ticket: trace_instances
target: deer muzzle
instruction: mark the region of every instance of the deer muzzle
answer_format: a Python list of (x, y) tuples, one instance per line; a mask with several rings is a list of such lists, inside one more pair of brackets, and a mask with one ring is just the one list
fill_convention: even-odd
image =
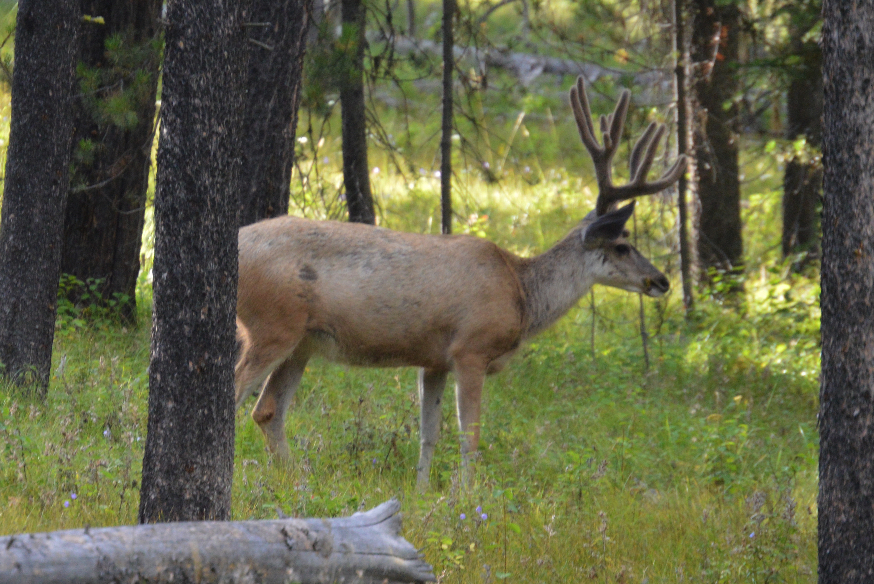
[(646, 277), (643, 282), (645, 294), (651, 297), (660, 297), (669, 291), (670, 287), (670, 283), (664, 275), (660, 275), (654, 278)]

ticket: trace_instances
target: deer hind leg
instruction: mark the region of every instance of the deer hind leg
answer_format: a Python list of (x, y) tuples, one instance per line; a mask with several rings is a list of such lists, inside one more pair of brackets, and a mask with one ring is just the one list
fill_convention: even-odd
[(290, 452), (288, 442), (285, 433), (285, 424), (286, 414), (304, 372), (310, 353), (299, 346), (292, 354), (273, 371), (260, 395), (252, 414), (253, 418), (265, 435), (269, 451), (282, 460), (290, 460)]
[(294, 345), (290, 347), (281, 343), (272, 343), (265, 345), (256, 345), (243, 335), (243, 346), (241, 354), (235, 368), (235, 400), (237, 408), (241, 407), (247, 398), (261, 388), (267, 378), (286, 358), (293, 349)]
[(455, 363), (456, 387), (456, 401), (457, 413), (461, 438), (462, 478), (465, 483), (469, 483), (472, 475), (472, 464), (476, 455), (480, 432), (480, 422), (481, 400), (486, 371), (486, 365), (475, 358)]
[[(262, 388), (266, 379), (273, 374), (293, 355), (299, 350), (299, 345), (305, 334), (303, 323), (284, 328), (267, 326), (256, 320), (246, 326), (239, 318), (237, 322), (238, 337), (242, 343), (242, 352), (235, 369), (236, 408), (241, 407), (245, 400), (256, 391)], [(262, 420), (266, 420), (267, 405), (260, 407)], [(275, 386), (279, 384), (284, 374), (277, 374)], [(268, 435), (268, 445), (273, 449), (274, 444), (270, 444), (270, 435)], [(275, 388), (270, 395), (277, 395)], [(283, 450), (287, 453), (287, 444)], [(266, 387), (261, 393), (267, 392)], [(258, 404), (263, 403), (260, 398)], [(256, 411), (260, 408), (256, 404)], [(275, 406), (272, 411), (277, 412)]]
[(420, 455), (417, 470), (417, 486), (421, 491), (428, 487), (430, 475), (430, 468), (440, 429), (441, 419), (441, 404), (448, 372), (421, 368), (419, 372), (420, 422)]

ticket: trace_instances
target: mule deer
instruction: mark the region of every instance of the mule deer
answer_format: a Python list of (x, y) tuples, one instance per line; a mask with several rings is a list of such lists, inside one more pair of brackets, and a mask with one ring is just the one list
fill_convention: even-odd
[(440, 425), (440, 405), (448, 372), (454, 372), (463, 467), (476, 451), (479, 437), (481, 395), (485, 376), (500, 370), (524, 340), (542, 331), (567, 312), (596, 283), (657, 297), (669, 291), (669, 280), (627, 242), (624, 226), (635, 203), (615, 210), (617, 202), (660, 191), (677, 180), (686, 166), (682, 157), (656, 182), (645, 181), (665, 127), (651, 124), (632, 149), (629, 184), (614, 187), (610, 167), (621, 137), (630, 97), (628, 90), (622, 93), (612, 115), (600, 118), (603, 147), (596, 138), (582, 78), (571, 91), (571, 103), (582, 140), (594, 161), (599, 191), (596, 208), (551, 249), (536, 257), (522, 258), (478, 237), (411, 234), (359, 224), (308, 220), (288, 216), (271, 219), (241, 229), (239, 236), (239, 280), (237, 322), (242, 352), (236, 367), (236, 407), (265, 383), (252, 414), (266, 437), (269, 450), (283, 460), (290, 456), (284, 429), (285, 415), (309, 359), (316, 355), (355, 366), (418, 366), (421, 407), (420, 453), (417, 481), (425, 487)]

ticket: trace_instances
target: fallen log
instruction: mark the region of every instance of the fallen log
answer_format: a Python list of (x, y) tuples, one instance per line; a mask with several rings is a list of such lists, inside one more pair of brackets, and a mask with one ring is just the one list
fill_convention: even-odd
[(82, 584), (147, 582), (264, 584), (358, 582), (366, 583), (435, 581), (432, 569), (401, 535), (400, 503), (391, 500), (369, 511), (335, 519), (290, 519), (228, 522), (182, 522), (61, 531), (0, 537), (0, 584)]
[[(503, 50), (494, 48), (489, 49), (455, 46), (454, 53), (456, 60), (468, 59), (479, 64), (481, 69), (489, 66), (503, 69), (512, 73), (525, 87), (542, 74), (549, 74), (576, 77), (581, 75), (591, 84), (602, 78), (610, 78), (617, 80), (623, 77), (630, 77), (635, 85), (655, 92), (651, 99), (656, 99), (657, 95), (669, 95), (671, 88), (672, 70), (651, 69), (642, 71), (630, 72), (611, 69), (594, 63), (576, 61), (569, 59)], [(428, 39), (415, 39), (399, 36), (391, 40), (394, 51), (404, 54), (424, 54), (436, 58), (442, 55), (442, 45)], [(381, 40), (374, 35), (370, 42), (376, 42)]]

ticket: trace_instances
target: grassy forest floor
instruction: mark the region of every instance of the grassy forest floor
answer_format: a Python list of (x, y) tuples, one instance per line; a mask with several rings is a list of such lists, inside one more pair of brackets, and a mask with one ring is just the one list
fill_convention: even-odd
[[(237, 412), (233, 519), (275, 518), (278, 510), (292, 516), (340, 516), (398, 497), (404, 507), (404, 536), (422, 550), (442, 582), (814, 582), (816, 577), (816, 532), (819, 287), (816, 266), (799, 271), (779, 259), (781, 167), (771, 145), (747, 143), (743, 159), (745, 266), (741, 293), (726, 296), (729, 281), (698, 292), (694, 312), (685, 316), (680, 295), (674, 212), (669, 199), (652, 197), (638, 205), (633, 231), (638, 247), (669, 275), (673, 289), (664, 299), (642, 299), (649, 345), (645, 356), (640, 331), (641, 300), (635, 295), (598, 288), (556, 326), (522, 349), (504, 372), (489, 379), (485, 388), (480, 461), (471, 488), (459, 489), (454, 400), (444, 400), (443, 427), (432, 470), (431, 491), (420, 495), (414, 487), (418, 445), (418, 403), (413, 369), (364, 370), (312, 362), (294, 400), (287, 427), (295, 462), (287, 467), (275, 465), (266, 454), (264, 439), (246, 411)], [(99, 307), (60, 304), (55, 343), (53, 377), (46, 402), (4, 385), (0, 387), (0, 534), (135, 523), (146, 425), (151, 291), (151, 225), (146, 228), (137, 325), (121, 325)], [(523, 256), (540, 252), (556, 241), (594, 205), (593, 183), (573, 126), (553, 119), (570, 119), (560, 99), (510, 93), (501, 96), (489, 157), (458, 156), (455, 189), (456, 231), (486, 237)], [(435, 125), (419, 124), (414, 111), (403, 130), (388, 130), (373, 139), (396, 150), (372, 150), (373, 179), (381, 225), (408, 231), (438, 233), (439, 180), (434, 177)], [(341, 216), (338, 138), (323, 134), (312, 113), (303, 112), (298, 130), (300, 153), (291, 212), (318, 218)], [(653, 112), (632, 113), (630, 124), (640, 126)], [(8, 132), (8, 93), (0, 108)]]
[[(358, 370), (317, 362), (309, 366), (287, 423), (295, 462), (287, 468), (274, 465), (265, 453), (263, 437), (245, 411), (238, 412), (233, 518), (275, 518), (278, 509), (296, 516), (341, 516), (397, 496), (404, 506), (406, 537), (422, 550), (443, 582), (566, 582), (592, 579), (607, 582), (809, 582), (815, 580), (815, 538), (818, 289), (815, 279), (794, 273), (782, 264), (750, 264), (742, 296), (726, 301), (715, 294), (699, 298), (694, 314), (684, 319), (676, 271), (670, 276), (675, 290), (664, 300), (643, 299), (649, 337), (648, 370), (643, 356), (637, 296), (599, 288), (556, 326), (523, 349), (507, 370), (486, 382), (481, 459), (472, 488), (457, 488), (458, 454), (452, 400), (446, 400), (442, 436), (435, 459), (430, 493), (415, 492), (418, 411), (414, 370)], [(66, 307), (57, 324), (55, 374), (45, 403), (5, 386), (0, 390), (0, 534), (135, 523), (145, 433), (149, 339), (149, 286), (141, 286), (139, 326), (121, 326), (92, 307)], [(583, 181), (558, 174), (533, 187), (510, 178), (494, 186), (474, 177), (466, 187), (464, 230), (490, 238), (521, 253), (532, 253), (555, 240), (578, 219)], [(385, 220), (397, 228), (426, 231), (439, 191), (435, 181), (422, 178), (412, 190), (387, 178), (377, 185)], [(638, 210), (639, 245), (668, 269), (677, 261), (650, 233), (662, 233), (664, 202), (655, 199)], [(748, 196), (747, 225), (763, 221), (777, 240), (772, 194)], [(765, 258), (766, 250), (749, 249), (749, 257)]]

